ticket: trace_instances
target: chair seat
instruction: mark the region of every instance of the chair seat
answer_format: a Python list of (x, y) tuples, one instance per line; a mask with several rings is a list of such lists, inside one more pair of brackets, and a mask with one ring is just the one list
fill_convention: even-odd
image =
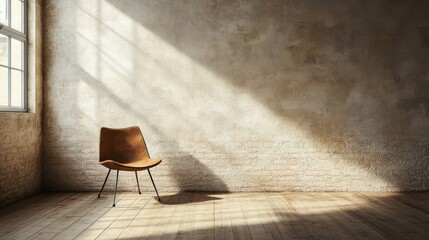
[(128, 171), (136, 171), (145, 170), (153, 167), (159, 164), (163, 160), (159, 159), (144, 159), (142, 160), (136, 161), (129, 163), (122, 163), (112, 160), (106, 160), (99, 163), (102, 164), (102, 165), (110, 169)]

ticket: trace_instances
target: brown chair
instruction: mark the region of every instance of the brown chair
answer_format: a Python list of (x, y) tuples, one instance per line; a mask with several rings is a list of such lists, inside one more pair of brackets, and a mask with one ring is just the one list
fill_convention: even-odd
[(115, 207), (115, 202), (118, 183), (119, 170), (126, 171), (134, 171), (136, 176), (139, 193), (141, 195), (138, 178), (137, 171), (147, 170), (158, 197), (158, 201), (161, 201), (151, 174), (149, 169), (161, 163), (162, 159), (151, 159), (147, 149), (147, 147), (139, 127), (134, 126), (132, 127), (118, 129), (106, 128), (105, 127), (101, 128), (100, 139), (100, 154), (99, 163), (109, 169), (101, 190), (98, 197), (100, 197), (110, 173), (111, 170), (117, 170), (115, 192), (114, 191), (113, 207)]

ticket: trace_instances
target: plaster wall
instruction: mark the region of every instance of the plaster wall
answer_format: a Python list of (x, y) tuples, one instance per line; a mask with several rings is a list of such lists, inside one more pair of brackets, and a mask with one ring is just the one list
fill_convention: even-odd
[[(98, 165), (99, 130), (101, 126), (112, 127), (140, 126), (152, 156), (162, 158), (164, 162), (152, 171), (160, 191), (195, 190), (228, 191), (397, 191), (428, 190), (429, 123), (429, 3), (425, 1), (386, 0), (364, 1), (315, 1), (310, 0), (270, 1), (255, 0), (243, 1), (133, 1), (105, 0), (91, 1), (45, 0), (44, 58), (46, 78), (44, 124), (44, 186), (49, 190), (99, 190), (108, 170)], [(122, 173), (119, 185), (120, 190), (134, 190), (136, 186), (133, 173)], [(142, 189), (153, 191), (146, 173), (140, 173)], [(112, 176), (107, 185), (112, 190), (114, 180)]]
[(29, 196), (39, 192), (42, 184), (42, 176), (41, 172), (42, 168), (41, 158), (42, 138), (42, 58), (42, 1), (38, 0), (28, 0), (28, 107), (29, 111), (24, 113), (0, 112), (0, 207), (12, 202)]

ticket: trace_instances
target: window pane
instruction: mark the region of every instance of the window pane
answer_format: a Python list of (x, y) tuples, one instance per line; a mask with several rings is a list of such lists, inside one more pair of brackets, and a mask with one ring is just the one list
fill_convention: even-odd
[(0, 22), (1, 24), (8, 25), (8, 18), (7, 9), (8, 11), (7, 4), (7, 0), (0, 0)]
[(4, 67), (0, 67), (0, 106), (8, 106), (8, 69)]
[(0, 64), (2, 65), (9, 66), (8, 61), (8, 37), (0, 34)]
[(22, 82), (23, 78), (23, 75), (21, 71), (13, 70), (11, 70), (11, 106), (13, 107), (17, 107), (22, 108), (23, 104), (22, 100), (23, 86)]
[(14, 68), (23, 69), (22, 65), (23, 59), (22, 60), (23, 56), (22, 52), (23, 50), (23, 43), (20, 41), (13, 39), (11, 39), (11, 66)]
[(17, 30), (22, 31), (23, 31), (22, 26), (23, 20), (22, 7), (23, 3), (19, 0), (11, 0), (11, 27)]

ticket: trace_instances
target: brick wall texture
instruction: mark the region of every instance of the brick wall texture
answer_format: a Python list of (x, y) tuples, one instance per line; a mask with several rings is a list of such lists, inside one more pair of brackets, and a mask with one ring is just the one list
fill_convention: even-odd
[(4, 205), (13, 201), (23, 198), (40, 191), (41, 185), (41, 168), (40, 157), (41, 135), (41, 127), (33, 114), (9, 114), (5, 117), (3, 113), (0, 116), (1, 127), (0, 132), (1, 145), (0, 143), (0, 189), (0, 205)]
[[(429, 60), (429, 3), (425, 1), (297, 1), (192, 1), (125, 1), (113, 0), (87, 1), (45, 0), (44, 61), (45, 67), (43, 185), (48, 190), (99, 190), (108, 170), (97, 163), (100, 127), (115, 127), (140, 126), (152, 156), (162, 158), (163, 162), (151, 171), (160, 191), (196, 190), (206, 191), (423, 191), (429, 188)], [(120, 173), (119, 190), (137, 190), (133, 173)], [(147, 172), (140, 172), (140, 182), (144, 191), (153, 191)], [(112, 190), (115, 178), (113, 173), (106, 188)]]
[(0, 207), (15, 201), (32, 195), (41, 191), (42, 187), (42, 164), (41, 160), (42, 146), (42, 62), (41, 44), (42, 38), (41, 12), (42, 8), (41, 0), (28, 0), (28, 7), (28, 88), (28, 112), (22, 113), (0, 112)]

